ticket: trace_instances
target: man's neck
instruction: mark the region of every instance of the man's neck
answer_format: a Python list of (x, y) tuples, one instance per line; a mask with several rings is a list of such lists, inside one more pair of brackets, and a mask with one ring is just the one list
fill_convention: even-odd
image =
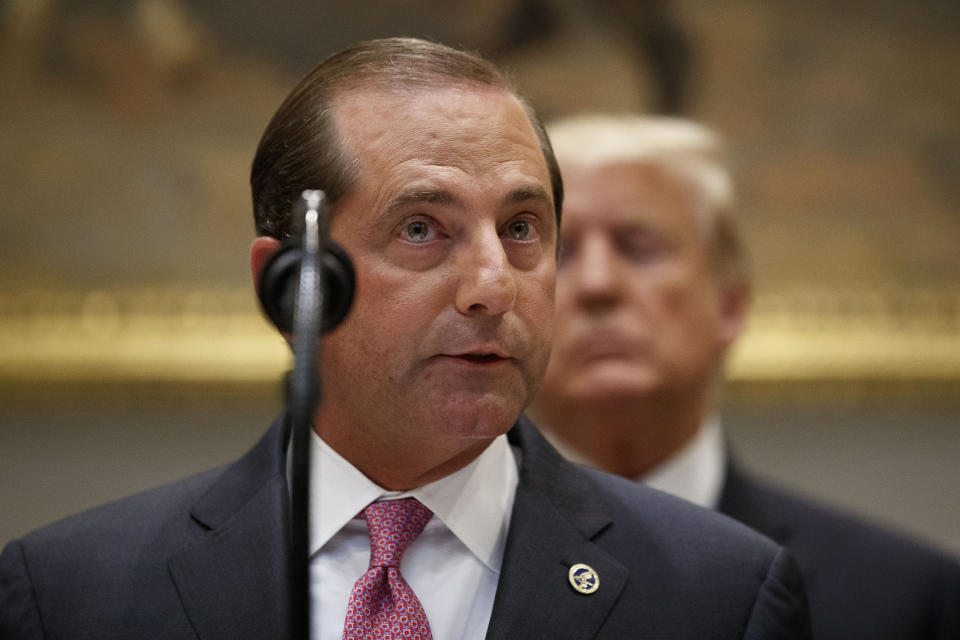
[(679, 450), (694, 437), (710, 409), (707, 392), (692, 401), (688, 395), (683, 398), (669, 396), (665, 394), (632, 397), (615, 401), (607, 399), (593, 403), (580, 402), (567, 405), (552, 403), (550, 407), (538, 407), (536, 414), (542, 423), (561, 444), (574, 450), (592, 466), (629, 478), (640, 477), (658, 466)]
[(331, 448), (379, 486), (390, 491), (405, 491), (420, 487), (452, 474), (471, 463), (489, 446), (494, 438), (470, 439), (455, 439), (391, 442), (384, 438), (375, 438), (358, 429), (345, 431), (331, 428), (322, 428), (320, 422), (315, 422), (315, 431)]

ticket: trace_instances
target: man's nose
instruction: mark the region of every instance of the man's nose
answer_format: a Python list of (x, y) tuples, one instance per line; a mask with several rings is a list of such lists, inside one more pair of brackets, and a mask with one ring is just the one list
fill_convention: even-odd
[(458, 261), (460, 270), (455, 303), (458, 311), (466, 315), (497, 315), (505, 313), (513, 308), (516, 301), (517, 291), (516, 275), (496, 229), (490, 229), (482, 232), (463, 247), (461, 259)]
[(557, 277), (560, 287), (568, 287), (578, 304), (589, 311), (603, 311), (616, 305), (621, 293), (622, 278), (613, 249), (605, 236), (593, 235), (583, 239), (577, 259)]

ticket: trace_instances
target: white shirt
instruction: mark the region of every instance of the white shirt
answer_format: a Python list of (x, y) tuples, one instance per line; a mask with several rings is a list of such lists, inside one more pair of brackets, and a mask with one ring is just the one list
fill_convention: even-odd
[(423, 532), (408, 548), (401, 559), (400, 571), (424, 607), (435, 640), (482, 640), (490, 621), (518, 479), (518, 465), (505, 436), (497, 437), (478, 458), (454, 474), (409, 492), (390, 492), (378, 486), (314, 434), (311, 442), (310, 531), (311, 636), (313, 640), (341, 640), (348, 602), (355, 581), (369, 569), (370, 548), (366, 522), (356, 517), (369, 503), (382, 499), (417, 498), (434, 513)]
[(724, 480), (726, 450), (719, 419), (713, 415), (701, 427), (690, 441), (681, 449), (663, 463), (636, 480), (649, 486), (685, 499), (701, 506), (713, 509), (717, 507)]

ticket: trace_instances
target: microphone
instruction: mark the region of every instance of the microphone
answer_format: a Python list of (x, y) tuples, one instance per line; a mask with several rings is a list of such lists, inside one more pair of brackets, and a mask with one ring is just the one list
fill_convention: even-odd
[(329, 238), (330, 211), (323, 191), (306, 190), (295, 205), (292, 215), (296, 231), (293, 238), (286, 240), (267, 261), (260, 274), (259, 298), (265, 313), (280, 330), (291, 334), (294, 365), (286, 379), (286, 413), (292, 460), (290, 488), (291, 505), (290, 536), (288, 543), (288, 609), (291, 637), (297, 640), (308, 640), (311, 624), (308, 540), (310, 517), (310, 437), (312, 418), (321, 401), (322, 387), (317, 355), (321, 335), (336, 327), (346, 316), (353, 301), (355, 286), (355, 272), (350, 258), (342, 247)]
[[(294, 314), (304, 252), (302, 237), (305, 217), (311, 209), (317, 210), (322, 221), (326, 222), (329, 217), (329, 208), (322, 191), (305, 191), (295, 205), (292, 217), (298, 231), (293, 238), (285, 240), (264, 265), (260, 275), (259, 297), (262, 309), (274, 325), (283, 332), (292, 333), (294, 328)], [(323, 314), (319, 333), (327, 333), (342, 322), (350, 310), (355, 292), (355, 272), (351, 259), (343, 247), (328, 237), (325, 224), (321, 223), (321, 234), (318, 259), (323, 285)]]

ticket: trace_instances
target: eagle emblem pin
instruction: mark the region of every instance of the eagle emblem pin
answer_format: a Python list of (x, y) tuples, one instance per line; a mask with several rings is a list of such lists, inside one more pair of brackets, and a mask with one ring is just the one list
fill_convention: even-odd
[(586, 595), (594, 593), (598, 589), (599, 583), (599, 579), (598, 575), (594, 569), (586, 564), (579, 563), (570, 567), (568, 578), (571, 585), (577, 592)]

